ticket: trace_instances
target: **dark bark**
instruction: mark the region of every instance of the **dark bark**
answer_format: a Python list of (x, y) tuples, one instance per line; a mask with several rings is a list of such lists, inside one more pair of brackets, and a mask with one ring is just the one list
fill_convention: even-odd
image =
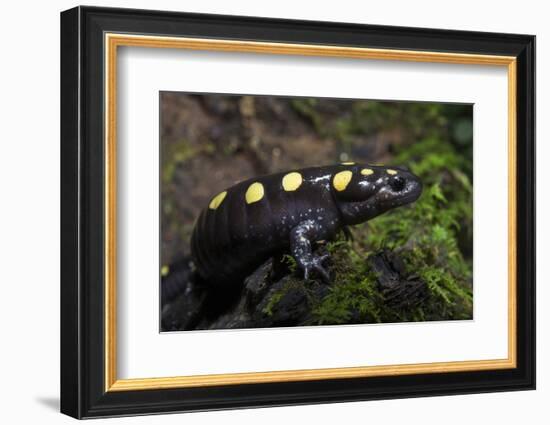
[[(191, 260), (187, 257), (171, 267), (170, 272), (162, 281), (163, 306), (162, 311), (162, 331), (205, 329), (228, 329), (297, 326), (312, 325), (312, 307), (330, 292), (331, 283), (326, 284), (316, 280), (302, 282), (287, 268), (278, 267), (274, 272), (271, 259), (261, 265), (249, 276), (244, 280), (241, 290), (224, 291), (210, 287), (204, 284), (193, 270)], [(414, 308), (428, 298), (428, 292), (426, 284), (416, 276), (407, 274), (404, 266), (398, 254), (388, 251), (382, 251), (369, 257), (369, 267), (376, 273), (379, 289), (387, 306), (397, 310), (406, 310)], [(350, 323), (361, 323), (352, 317)]]

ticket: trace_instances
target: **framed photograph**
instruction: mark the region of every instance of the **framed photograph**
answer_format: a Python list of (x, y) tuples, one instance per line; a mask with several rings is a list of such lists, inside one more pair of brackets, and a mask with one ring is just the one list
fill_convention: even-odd
[(531, 389), (535, 388), (535, 243), (534, 36), (121, 9), (78, 7), (61, 13), (61, 189), (62, 193), (61, 366), (61, 412), (79, 418)]

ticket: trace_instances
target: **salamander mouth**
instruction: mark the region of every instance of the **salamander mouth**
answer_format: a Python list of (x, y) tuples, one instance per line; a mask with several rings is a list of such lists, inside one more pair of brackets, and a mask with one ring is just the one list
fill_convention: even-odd
[(398, 197), (397, 198), (397, 199), (401, 205), (403, 205), (411, 203), (417, 200), (420, 196), (422, 192), (422, 190), (421, 185), (419, 188), (411, 191)]

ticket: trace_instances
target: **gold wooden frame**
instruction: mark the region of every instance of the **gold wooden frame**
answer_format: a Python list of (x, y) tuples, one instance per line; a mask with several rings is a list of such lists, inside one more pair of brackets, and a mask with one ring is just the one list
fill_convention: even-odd
[[(105, 147), (105, 315), (105, 391), (142, 390), (278, 382), (363, 377), (490, 370), (515, 368), (517, 364), (516, 342), (517, 288), (516, 263), (517, 256), (516, 201), (516, 57), (435, 52), (312, 45), (169, 37), (107, 33), (105, 37)], [(508, 357), (504, 359), (373, 366), (224, 374), (167, 377), (161, 378), (117, 379), (116, 368), (116, 211), (116, 145), (117, 49), (121, 46), (201, 50), (333, 57), (420, 62), (502, 66), (507, 67), (508, 77), (508, 304)]]

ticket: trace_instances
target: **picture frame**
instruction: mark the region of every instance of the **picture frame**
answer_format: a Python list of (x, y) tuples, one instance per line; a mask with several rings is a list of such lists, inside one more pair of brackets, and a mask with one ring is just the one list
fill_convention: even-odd
[[(77, 7), (61, 13), (61, 412), (76, 418), (82, 418), (302, 404), (535, 389), (535, 37), (528, 35), (488, 33), (259, 18), (89, 7)], [(117, 184), (117, 123), (121, 113), (116, 95), (122, 73), (117, 67), (117, 55), (121, 47), (130, 47), (300, 57), (389, 61), (399, 64), (452, 64), (492, 66), (504, 69), (507, 76), (508, 181), (493, 182), (507, 188), (507, 208), (494, 213), (506, 217), (508, 229), (507, 263), (507, 304), (506, 334), (508, 355), (504, 358), (367, 366), (312, 368), (158, 377), (120, 378), (117, 369), (121, 360), (117, 356), (118, 327), (117, 256), (117, 203), (121, 188)]]

